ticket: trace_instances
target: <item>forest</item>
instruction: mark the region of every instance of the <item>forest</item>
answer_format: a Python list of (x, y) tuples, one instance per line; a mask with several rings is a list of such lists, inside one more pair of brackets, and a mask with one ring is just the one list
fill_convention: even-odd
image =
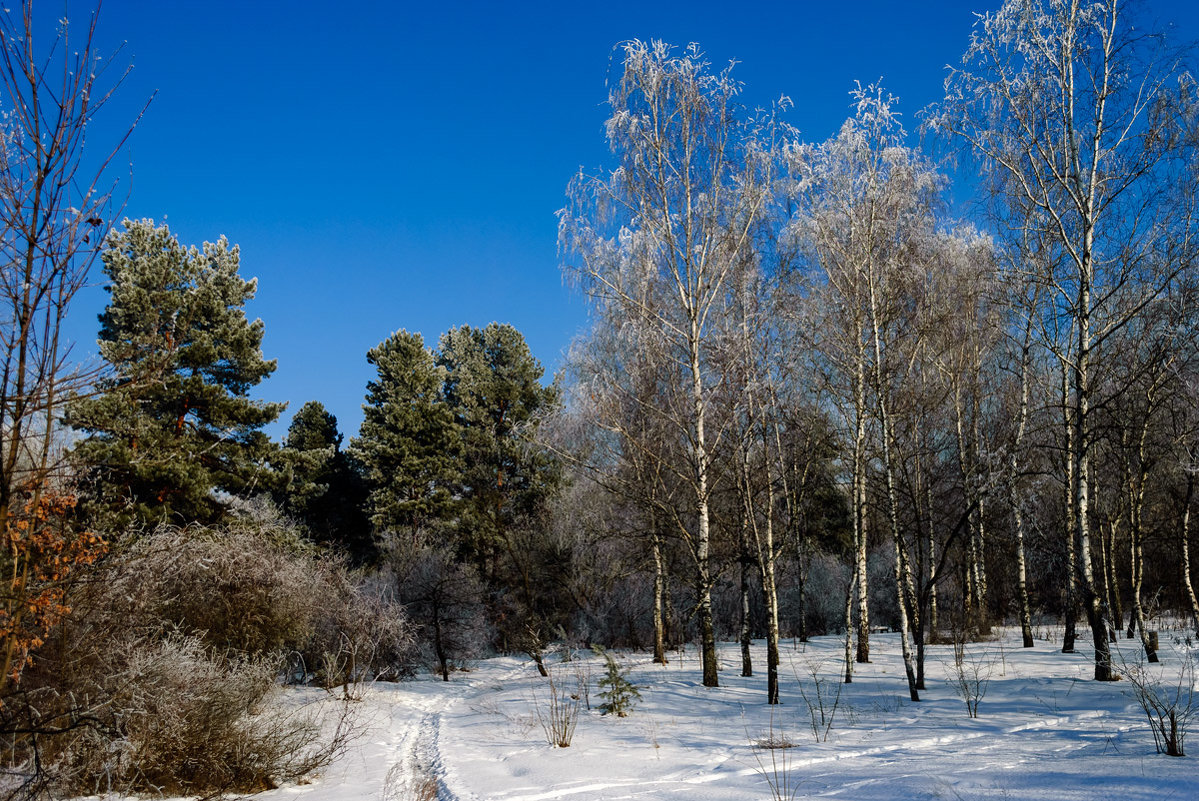
[[(980, 16), (938, 104), (916, 111), (909, 131), (884, 84), (858, 85), (850, 116), (830, 140), (809, 142), (788, 122), (789, 99), (761, 109), (744, 105), (735, 65), (720, 66), (699, 47), (633, 39), (615, 46), (605, 128), (610, 164), (569, 178), (557, 217), (562, 276), (588, 301), (589, 325), (550, 377), (516, 328), (503, 323), (464, 324), (429, 338), (401, 327), (364, 355), (378, 375), (364, 388), (364, 424), (349, 439), (319, 399), (292, 410), (253, 397), (277, 366), (262, 350), (266, 322), (245, 315), (258, 283), (243, 276), (239, 248), (225, 239), (188, 246), (161, 221), (121, 218), (109, 171), (123, 145), (86, 136), (122, 78), (96, 68), (95, 15), (52, 50), (33, 33), (31, 0), (3, 14), (0, 176), (0, 523), (1, 791), (9, 799), (128, 793), (206, 796), (267, 790), (325, 766), (353, 729), (353, 686), (433, 672), (447, 683), (487, 655), (518, 656), (547, 679), (561, 647), (644, 652), (660, 665), (697, 653), (704, 687), (720, 688), (719, 642), (737, 642), (740, 677), (761, 676), (760, 702), (782, 703), (780, 641), (837, 637), (837, 682), (852, 685), (880, 635), (897, 638), (904, 674), (891, 679), (911, 703), (922, 701), (931, 646), (988, 641), (997, 627), (1015, 626), (1025, 649), (1044, 625), (1062, 626), (1061, 653), (1085, 645), (1094, 682), (1129, 679), (1113, 644), (1131, 639), (1144, 663), (1157, 663), (1166, 631), (1199, 638), (1190, 549), (1199, 459), (1199, 100), (1192, 48), (1147, 25), (1119, 1), (1012, 0)], [(76, 363), (63, 333), (72, 298), (91, 280), (109, 291), (97, 334), (103, 364)], [(281, 684), (324, 693), (319, 715), (261, 711)], [(283, 442), (262, 430), (291, 412)]]

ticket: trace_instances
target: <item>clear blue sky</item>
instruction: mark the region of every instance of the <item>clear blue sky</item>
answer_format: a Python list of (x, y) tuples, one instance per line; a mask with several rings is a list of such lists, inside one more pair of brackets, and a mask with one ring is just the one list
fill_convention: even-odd
[[(849, 112), (849, 88), (879, 79), (899, 98), (910, 128), (918, 109), (940, 97), (945, 65), (961, 58), (976, 11), (998, 3), (898, 1), (739, 3), (685, 2), (429, 3), (106, 0), (100, 18), (100, 39), (133, 61), (133, 72), (90, 140), (97, 146), (157, 91), (123, 158), (120, 193), (128, 192), (127, 216), (165, 219), (185, 244), (226, 236), (242, 248), (242, 275), (259, 277), (259, 291), (247, 312), (265, 321), (264, 351), (279, 367), (255, 394), (291, 405), (270, 433), (279, 438), (304, 401), (319, 400), (336, 415), (347, 439), (357, 432), (366, 381), (374, 376), (364, 353), (399, 328), (421, 332), (430, 343), (451, 326), (506, 321), (522, 331), (549, 374), (586, 320), (586, 303), (563, 286), (558, 265), (555, 211), (563, 205), (565, 185), (579, 167), (601, 167), (609, 157), (603, 135), (605, 84), (616, 42), (636, 37), (700, 43), (715, 65), (734, 58), (750, 104), (766, 103), (785, 93), (796, 103), (790, 119), (810, 141), (829, 137)], [(95, 351), (96, 318), (107, 296), (95, 286), (82, 293), (72, 310), (71, 329), (80, 356)], [(1199, 38), (1199, 3), (1150, 0), (1148, 13), (1175, 22), (1184, 39)], [(72, 14), (87, 7), (71, 0)]]

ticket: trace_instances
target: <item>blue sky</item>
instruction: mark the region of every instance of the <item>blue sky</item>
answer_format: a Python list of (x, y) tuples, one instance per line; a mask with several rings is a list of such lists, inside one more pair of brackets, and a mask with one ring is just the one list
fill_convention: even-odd
[[(600, 168), (609, 158), (603, 135), (605, 79), (614, 65), (613, 45), (630, 38), (699, 43), (717, 66), (735, 58), (748, 104), (763, 104), (786, 93), (796, 105), (789, 118), (810, 141), (829, 137), (849, 112), (848, 92), (856, 81), (884, 80), (912, 128), (917, 110), (940, 97), (945, 65), (961, 58), (979, 2), (937, 2), (625, 3), (342, 3), (107, 0), (100, 13), (100, 39), (134, 69), (89, 139), (97, 148), (157, 92), (120, 162), (120, 195), (128, 195), (125, 216), (165, 219), (185, 244), (226, 237), (241, 246), (243, 275), (259, 277), (259, 291), (247, 312), (265, 322), (264, 354), (278, 360), (278, 371), (258, 388), (257, 397), (291, 404), (270, 434), (281, 437), (291, 417), (307, 400), (319, 400), (336, 415), (347, 439), (357, 432), (366, 382), (374, 376), (364, 353), (399, 328), (421, 332), (430, 343), (451, 326), (508, 322), (520, 329), (549, 374), (586, 321), (586, 304), (561, 283), (554, 212), (563, 205), (565, 185), (579, 167)], [(96, 285), (78, 297), (70, 320), (78, 356), (91, 352), (106, 294)], [(1183, 39), (1199, 38), (1199, 11), (1188, 2), (1147, 2), (1149, 15), (1176, 22)]]

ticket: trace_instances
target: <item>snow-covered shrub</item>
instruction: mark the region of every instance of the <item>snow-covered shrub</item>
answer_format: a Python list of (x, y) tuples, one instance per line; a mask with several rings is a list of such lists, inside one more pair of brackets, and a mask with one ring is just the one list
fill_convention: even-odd
[(230, 528), (162, 527), (135, 543), (108, 568), (110, 589), (106, 602), (124, 606), (127, 618), (150, 626), (167, 624), (201, 639), (207, 646), (232, 655), (285, 655), (293, 661), (288, 680), (304, 682), (314, 677), (327, 686), (368, 678), (397, 677), (407, 669), (413, 632), (402, 607), (379, 584), (349, 571), (343, 561), (311, 551), (288, 528), (239, 526)]
[(314, 633), (322, 605), (329, 600), (329, 574), (320, 561), (289, 548), (267, 532), (239, 529), (192, 527), (184, 528), (162, 527), (136, 545), (129, 555), (130, 580), (143, 582), (148, 614), (177, 626), (184, 631), (199, 635), (208, 646), (240, 654), (261, 654), (302, 650)]
[[(228, 792), (255, 792), (298, 778), (324, 765), (345, 746), (352, 729), (348, 708), (322, 695), (315, 704), (285, 706), (276, 700), (278, 659), (263, 655), (229, 658), (216, 654), (197, 637), (178, 634), (152, 636), (132, 634), (88, 653), (95, 680), (77, 688), (89, 699), (87, 715), (58, 736), (43, 738), (36, 752), (30, 748), (10, 765), (9, 779), (32, 773), (33, 760), (40, 760), (48, 788), (55, 793), (79, 795), (144, 792), (207, 796)], [(65, 722), (77, 712), (42, 704), (38, 712), (57, 714), (48, 727)]]
[(339, 564), (327, 569), (325, 577), (329, 592), (316, 617), (314, 629), (304, 649), (299, 652), (307, 666), (316, 668), (317, 677), (325, 687), (380, 679), (393, 680), (410, 674), (415, 656), (414, 629), (403, 606), (397, 601), (386, 577), (365, 577), (349, 571)]
[[(291, 711), (278, 713), (279, 681), (289, 658), (305, 666), (292, 679), (307, 680), (317, 666), (325, 668), (321, 681), (331, 684), (397, 674), (405, 665), (411, 629), (400, 607), (375, 587), (331, 560), (291, 543), (242, 529), (163, 528), (122, 544), (68, 593), (72, 612), (49, 637), (19, 693), (0, 699), (0, 732), (34, 731), (11, 740), (0, 773), (0, 797), (41, 792), (29, 780), (59, 792), (88, 793), (171, 790), (200, 796), (227, 790), (252, 791), (321, 766), (343, 739), (348, 717), (326, 726), (310, 705), (301, 711), (293, 702), (307, 690), (288, 694)], [(323, 705), (335, 704), (331, 697), (319, 692)]]
[[(280, 782), (298, 778), (325, 764), (345, 744), (347, 718), (343, 717), (337, 733), (330, 741), (322, 735), (322, 711), (317, 707), (289, 708), (272, 704), (278, 660), (264, 655), (226, 659), (214, 656), (197, 638), (174, 635), (155, 642), (138, 642), (130, 646), (124, 674), (109, 678), (113, 693), (105, 706), (116, 737), (80, 754), (93, 760), (92, 770), (79, 772), (79, 779), (100, 775), (126, 789), (188, 795), (218, 792), (251, 792), (276, 786)], [(78, 790), (96, 794), (106, 788), (82, 785)]]

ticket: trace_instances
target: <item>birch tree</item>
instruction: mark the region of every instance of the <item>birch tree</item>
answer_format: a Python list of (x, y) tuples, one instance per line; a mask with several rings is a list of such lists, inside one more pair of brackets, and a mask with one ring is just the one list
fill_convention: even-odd
[(898, 477), (900, 456), (895, 450), (896, 386), (903, 381), (919, 335), (917, 317), (910, 308), (920, 300), (921, 260), (926, 259), (933, 230), (933, 211), (943, 179), (916, 153), (903, 145), (905, 134), (894, 107), (894, 99), (876, 86), (855, 90), (856, 111), (834, 139), (818, 147), (801, 147), (793, 150), (794, 171), (801, 176), (804, 201), (796, 223), (813, 257), (823, 270), (827, 281), (818, 302), (824, 303), (830, 336), (824, 348), (831, 383), (841, 396), (842, 424), (852, 448), (850, 477), (856, 559), (856, 582), (860, 606), (858, 662), (869, 657), (865, 559), (866, 549), (868, 437), (871, 420), (884, 489), (881, 513), (893, 546), (903, 656), (912, 700), (920, 700), (909, 631), (915, 609), (911, 563), (905, 556), (905, 537), (900, 525)]
[(1026, 266), (1027, 277), (1045, 286), (1048, 313), (1069, 323), (1070, 346), (1054, 343), (1054, 354), (1066, 372), (1069, 413), (1068, 485), (1071, 537), (1078, 544), (1074, 568), (1095, 647), (1095, 679), (1114, 680), (1108, 642), (1109, 612), (1096, 580), (1093, 551), (1090, 492), (1097, 376), (1104, 341), (1139, 313), (1141, 304), (1117, 302), (1131, 292), (1147, 303), (1169, 280), (1149, 256), (1181, 227), (1189, 229), (1188, 203), (1170, 195), (1177, 182), (1181, 139), (1172, 133), (1182, 64), (1165, 39), (1141, 29), (1125, 14), (1122, 0), (1008, 0), (998, 11), (980, 16), (960, 68), (950, 70), (944, 107), (933, 117), (933, 125), (961, 139), (981, 162), (1001, 198), (1053, 236), (1064, 258)]
[(619, 308), (597, 310), (590, 333), (573, 344), (567, 360), (571, 394), (567, 405), (586, 429), (581, 438), (587, 447), (573, 449), (568, 459), (612, 498), (621, 500), (636, 513), (625, 515), (621, 531), (646, 545), (653, 574), (651, 609), (654, 663), (667, 664), (667, 621), (666, 611), (668, 550), (678, 513), (680, 479), (673, 472), (678, 468), (677, 449), (672, 441), (675, 402), (667, 379), (671, 374), (655, 331), (632, 320), (609, 319), (605, 311), (619, 312)]
[(609, 92), (611, 115), (606, 123), (607, 138), (619, 166), (606, 175), (579, 174), (568, 189), (568, 206), (560, 212), (560, 243), (567, 256), (564, 270), (596, 303), (616, 305), (623, 314), (657, 330), (672, 360), (671, 379), (685, 394), (687, 402), (671, 418), (678, 436), (685, 445), (686, 469), (691, 498), (689, 514), (680, 521), (680, 535), (687, 541), (693, 560), (704, 686), (718, 686), (711, 592), (711, 504), (714, 481), (713, 460), (723, 432), (712, 427), (712, 400), (719, 373), (711, 364), (715, 333), (728, 323), (728, 283), (752, 246), (750, 233), (766, 202), (766, 189), (746, 179), (745, 154), (751, 131), (737, 105), (739, 86), (728, 68), (715, 73), (696, 44), (678, 50), (665, 43), (634, 40), (622, 45), (623, 65)]

